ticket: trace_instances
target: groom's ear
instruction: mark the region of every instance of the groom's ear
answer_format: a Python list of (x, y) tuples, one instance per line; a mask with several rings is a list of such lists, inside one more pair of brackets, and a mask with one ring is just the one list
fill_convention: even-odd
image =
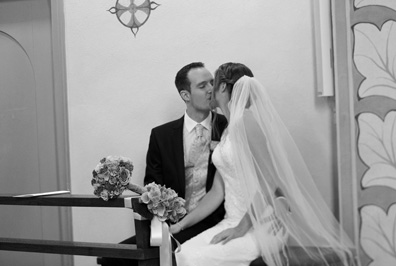
[(226, 91), (226, 83), (224, 82), (223, 81), (220, 85), (220, 92), (222, 92)]
[(180, 95), (185, 102), (189, 102), (190, 100), (190, 93), (186, 90), (182, 90), (181, 92), (180, 90)]

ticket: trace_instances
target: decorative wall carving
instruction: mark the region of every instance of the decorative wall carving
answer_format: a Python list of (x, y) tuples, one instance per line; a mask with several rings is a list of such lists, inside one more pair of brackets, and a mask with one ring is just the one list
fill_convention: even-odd
[(382, 6), (391, 8), (395, 10), (396, 10), (396, 2), (393, 0), (355, 0), (355, 7), (357, 8), (361, 8), (361, 7), (374, 5), (375, 6)]
[(141, 26), (145, 24), (151, 15), (151, 11), (156, 9), (160, 5), (150, 0), (117, 0), (115, 6), (109, 9), (108, 11), (113, 14), (116, 14), (117, 18), (123, 26), (130, 28), (135, 37)]
[(360, 253), (361, 265), (380, 266), (396, 265), (396, 111), (396, 3), (392, 0), (354, 0), (351, 13), (354, 73), (353, 71), (354, 96), (353, 105), (357, 128), (356, 136), (358, 160), (356, 168), (359, 187), (357, 187), (360, 225), (359, 239), (362, 249)]
[(360, 210), (362, 222), (362, 225), (360, 238), (362, 248), (372, 260), (369, 266), (385, 266), (396, 265), (396, 252), (395, 254), (396, 246), (396, 204), (393, 204), (386, 213), (382, 208), (375, 205), (369, 205), (365, 206)]
[(396, 190), (396, 112), (392, 111), (387, 114), (384, 121), (376, 115), (368, 112), (362, 113), (358, 116), (358, 124), (360, 133), (358, 137), (358, 150), (360, 158), (368, 167), (361, 180), (361, 184), (363, 188), (368, 188), (374, 186), (386, 186)]
[(375, 95), (380, 96), (389, 97), (396, 100), (396, 21), (389, 21), (384, 24), (380, 31), (375, 25), (368, 23), (359, 23), (354, 27), (355, 41), (354, 61), (358, 70), (365, 78), (359, 88), (359, 97), (362, 98)]

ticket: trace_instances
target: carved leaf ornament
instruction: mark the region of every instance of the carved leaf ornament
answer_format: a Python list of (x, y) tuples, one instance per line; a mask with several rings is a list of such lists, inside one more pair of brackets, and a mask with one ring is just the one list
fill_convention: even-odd
[(360, 8), (366, 6), (374, 5), (378, 5), (388, 7), (392, 9), (396, 10), (396, 1), (392, 0), (355, 0), (355, 7)]
[(359, 154), (362, 160), (369, 168), (365, 173), (362, 179), (362, 186), (365, 188), (373, 186), (386, 186), (396, 190), (396, 111), (390, 111), (383, 120), (374, 114), (370, 113), (363, 113), (359, 115), (358, 120), (359, 131), (358, 144), (358, 148)]
[(354, 28), (355, 39), (354, 60), (356, 66), (358, 70), (365, 78), (361, 84), (358, 92), (360, 97), (363, 98), (374, 95), (388, 97), (396, 100), (396, 25), (394, 21), (388, 21), (383, 25), (381, 30), (372, 24), (364, 23), (357, 24)]
[(360, 238), (361, 245), (365, 252), (373, 261), (368, 266), (385, 266), (396, 265), (396, 204), (393, 204), (390, 208), (387, 214), (380, 207), (373, 205), (364, 206), (360, 211), (362, 224)]

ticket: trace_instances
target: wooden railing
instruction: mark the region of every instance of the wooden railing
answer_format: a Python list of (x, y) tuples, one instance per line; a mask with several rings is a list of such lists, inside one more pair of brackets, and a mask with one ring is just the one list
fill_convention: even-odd
[[(134, 210), (136, 239), (136, 245), (124, 244), (93, 243), (89, 242), (63, 241), (9, 238), (0, 238), (0, 250), (63, 254), (105, 257), (125, 258), (137, 260), (139, 266), (150, 266), (159, 265), (159, 248), (155, 247), (150, 247), (150, 216), (152, 216), (138, 201), (137, 197), (128, 198), (122, 197), (112, 200), (106, 202), (94, 196), (76, 195), (68, 195), (46, 196), (30, 198), (17, 198), (12, 195), (0, 195), (0, 205), (21, 205), (75, 207), (114, 207), (119, 208), (130, 207)], [(315, 261), (307, 256), (305, 251), (300, 248), (295, 247), (290, 249), (290, 265), (303, 265), (322, 266), (322, 260)], [(321, 252), (330, 266), (337, 266), (342, 265), (337, 256), (323, 248)], [(251, 266), (259, 266), (266, 265), (260, 258), (251, 263)]]
[(139, 266), (150, 266), (159, 265), (159, 247), (150, 247), (150, 220), (144, 218), (144, 211), (135, 212), (141, 208), (137, 197), (130, 197), (132, 198), (122, 197), (107, 201), (107, 202), (94, 196), (78, 195), (61, 195), (45, 196), (26, 198), (14, 197), (14, 195), (0, 195), (0, 196), (0, 205), (48, 206), (73, 207), (114, 207), (119, 208), (130, 207), (134, 210), (136, 239), (136, 245), (85, 242), (69, 241), (46, 240), (9, 238), (0, 237), (0, 250), (63, 254), (72, 255), (92, 256), (107, 257), (124, 258), (137, 260)]

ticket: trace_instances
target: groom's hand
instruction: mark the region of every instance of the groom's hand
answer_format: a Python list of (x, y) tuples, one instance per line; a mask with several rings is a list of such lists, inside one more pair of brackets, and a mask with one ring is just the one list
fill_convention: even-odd
[(225, 230), (214, 236), (210, 243), (212, 244), (216, 244), (222, 242), (222, 244), (225, 244), (231, 240), (237, 238), (241, 237), (246, 233), (240, 230), (236, 227), (234, 228), (230, 228)]

